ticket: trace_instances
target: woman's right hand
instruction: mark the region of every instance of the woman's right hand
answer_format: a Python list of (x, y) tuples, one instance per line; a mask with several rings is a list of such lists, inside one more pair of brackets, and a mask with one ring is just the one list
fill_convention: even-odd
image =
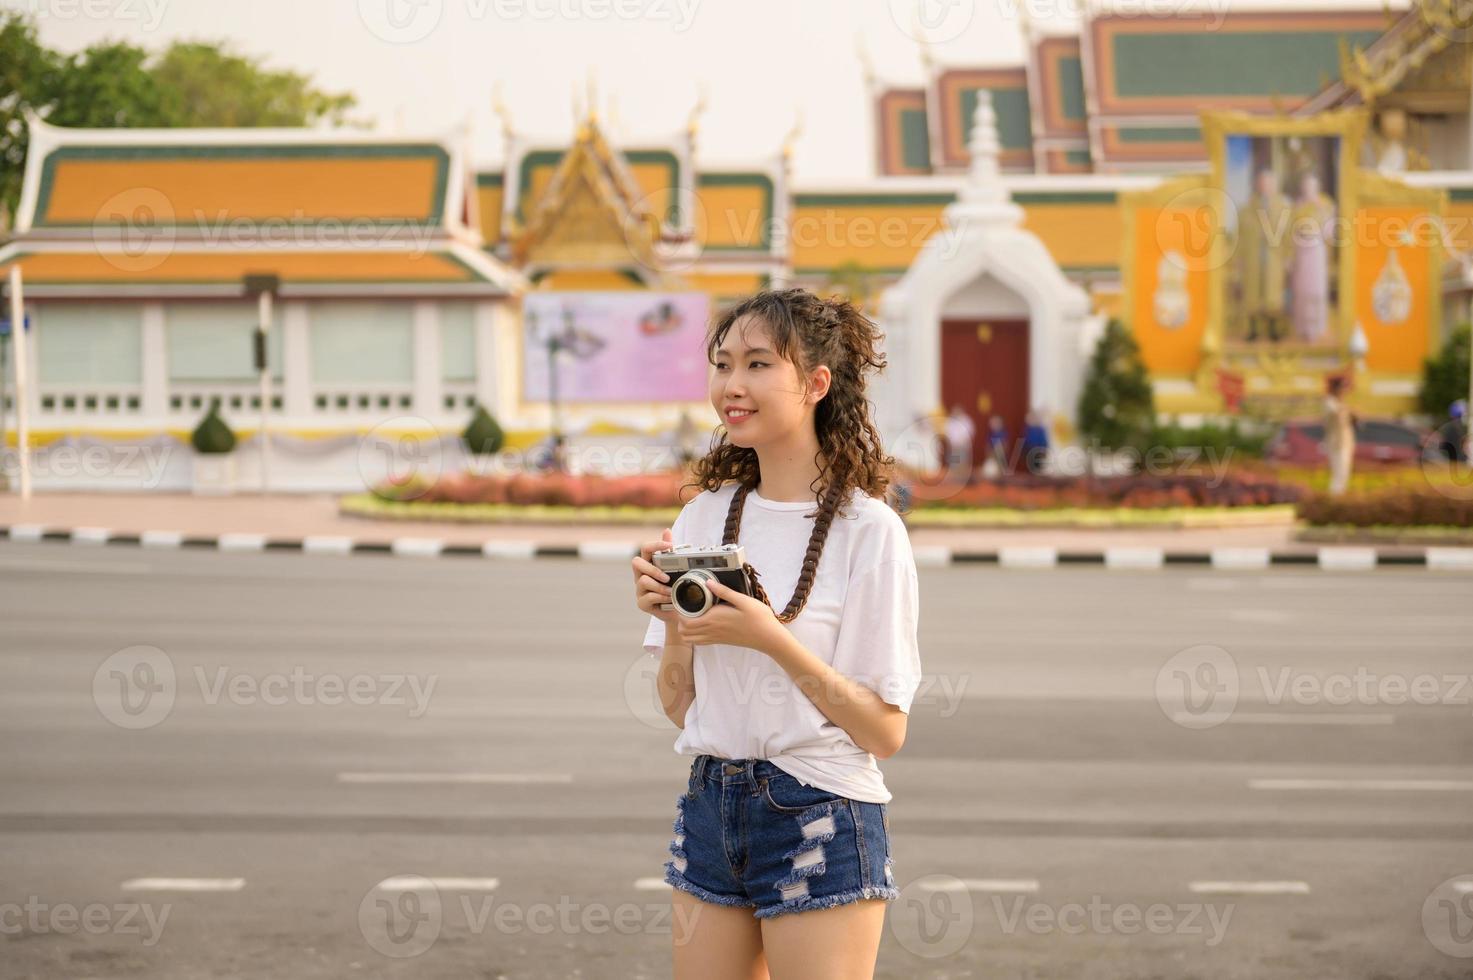
[(668, 624), (676, 622), (680, 615), (673, 610), (661, 610), (659, 606), (670, 602), (670, 590), (668, 586), (668, 576), (652, 562), (653, 554), (658, 551), (670, 550), (673, 546), (671, 529), (667, 528), (663, 533), (661, 540), (641, 545), (640, 554), (631, 560), (635, 584), (636, 604), (640, 610)]

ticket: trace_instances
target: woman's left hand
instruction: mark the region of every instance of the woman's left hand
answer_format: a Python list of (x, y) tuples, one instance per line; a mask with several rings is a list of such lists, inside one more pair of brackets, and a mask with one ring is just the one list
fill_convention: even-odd
[(786, 628), (766, 603), (713, 580), (708, 583), (713, 593), (722, 601), (697, 618), (677, 617), (678, 632), (683, 642), (694, 645), (722, 644), (746, 647), (769, 654), (786, 634)]

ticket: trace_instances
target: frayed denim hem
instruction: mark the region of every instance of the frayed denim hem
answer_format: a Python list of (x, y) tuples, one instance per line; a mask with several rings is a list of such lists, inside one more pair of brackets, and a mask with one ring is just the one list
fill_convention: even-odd
[(787, 913), (830, 908), (866, 899), (882, 899), (888, 901), (899, 899), (900, 889), (892, 887), (865, 887), (828, 896), (807, 896), (774, 906), (758, 909), (755, 913), (756, 918), (770, 918)]
[(673, 887), (692, 895), (704, 902), (724, 906), (754, 908), (756, 904), (744, 898), (713, 893), (685, 879), (675, 868), (673, 862), (667, 862), (665, 866), (665, 881)]

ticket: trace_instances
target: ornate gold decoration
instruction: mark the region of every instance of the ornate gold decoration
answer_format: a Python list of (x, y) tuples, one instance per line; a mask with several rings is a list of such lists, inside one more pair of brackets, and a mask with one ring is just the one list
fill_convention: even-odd
[(1473, 24), (1473, 0), (1418, 0), (1414, 7), (1369, 48), (1349, 45), (1343, 38), (1340, 42), (1340, 66), (1342, 79), (1347, 86), (1359, 93), (1365, 103), (1374, 103), (1397, 88), (1408, 75), (1420, 69), (1430, 58), (1446, 49), (1455, 38), (1466, 37)]
[(985, 323), (977, 325), (977, 337), (979, 341), (984, 344), (990, 344), (993, 339), (992, 325)]
[(992, 412), (993, 403), (992, 398), (989, 392), (984, 391), (978, 394), (977, 402), (977, 406), (979, 413), (988, 414)]
[[(1333, 190), (1338, 222), (1353, 218), (1359, 207), (1359, 190), (1362, 171), (1358, 162), (1369, 115), (1364, 108), (1328, 112), (1308, 118), (1264, 118), (1236, 112), (1202, 112), (1202, 128), (1211, 161), (1212, 185), (1221, 196), (1227, 186), (1226, 157), (1228, 136), (1279, 137), (1339, 137), (1338, 160), (1339, 186)], [(1354, 288), (1356, 281), (1356, 248), (1342, 246), (1338, 251), (1337, 275), (1340, 286), (1333, 318), (1332, 341), (1343, 351), (1349, 340), (1354, 322)], [(1215, 351), (1222, 352), (1225, 339), (1225, 298), (1230, 255), (1224, 235), (1216, 242), (1221, 251), (1208, 266), (1209, 313), (1206, 332), (1214, 338)]]
[(615, 154), (602, 135), (596, 121), (591, 116), (580, 125), (576, 139), (522, 229), (514, 236), (512, 252), (517, 263), (542, 262), (628, 266), (632, 261), (652, 270), (657, 267), (655, 247), (661, 233), (659, 217), (640, 206), (636, 188), (623, 179)]

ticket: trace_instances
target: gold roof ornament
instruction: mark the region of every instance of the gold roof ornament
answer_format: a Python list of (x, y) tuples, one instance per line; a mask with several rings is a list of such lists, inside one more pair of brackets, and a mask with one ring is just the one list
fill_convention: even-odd
[(873, 61), (861, 33), (856, 31), (855, 40), (856, 55), (861, 67), (863, 78), (867, 87), (874, 88), (878, 85), (878, 78)]
[(1413, 72), (1419, 69), (1432, 57), (1447, 49), (1455, 39), (1464, 44), (1473, 28), (1473, 0), (1416, 0), (1415, 7), (1399, 20), (1378, 40), (1368, 47), (1350, 46), (1343, 37), (1339, 42), (1341, 76), (1346, 85), (1357, 92), (1365, 103), (1372, 103), (1392, 92)]
[[(657, 271), (660, 264), (656, 251), (663, 233), (660, 216), (652, 213), (618, 152), (609, 143), (591, 110), (579, 123), (577, 137), (512, 241), (512, 255), (517, 264), (535, 263), (628, 266), (631, 260), (644, 268)], [(590, 100), (596, 94), (591, 85), (587, 91)]]
[(502, 96), (503, 90), (502, 82), (498, 78), (493, 87), (492, 102), (494, 114), (501, 120), (503, 138), (509, 141), (515, 137), (511, 114)]
[(801, 107), (796, 112), (794, 124), (784, 139), (781, 152), (782, 159), (785, 166), (789, 167), (796, 143), (803, 130), (803, 113)]
[(688, 138), (693, 142), (698, 134), (699, 118), (706, 111), (708, 99), (708, 84), (702, 81), (698, 88), (697, 99), (689, 114), (686, 129)]

